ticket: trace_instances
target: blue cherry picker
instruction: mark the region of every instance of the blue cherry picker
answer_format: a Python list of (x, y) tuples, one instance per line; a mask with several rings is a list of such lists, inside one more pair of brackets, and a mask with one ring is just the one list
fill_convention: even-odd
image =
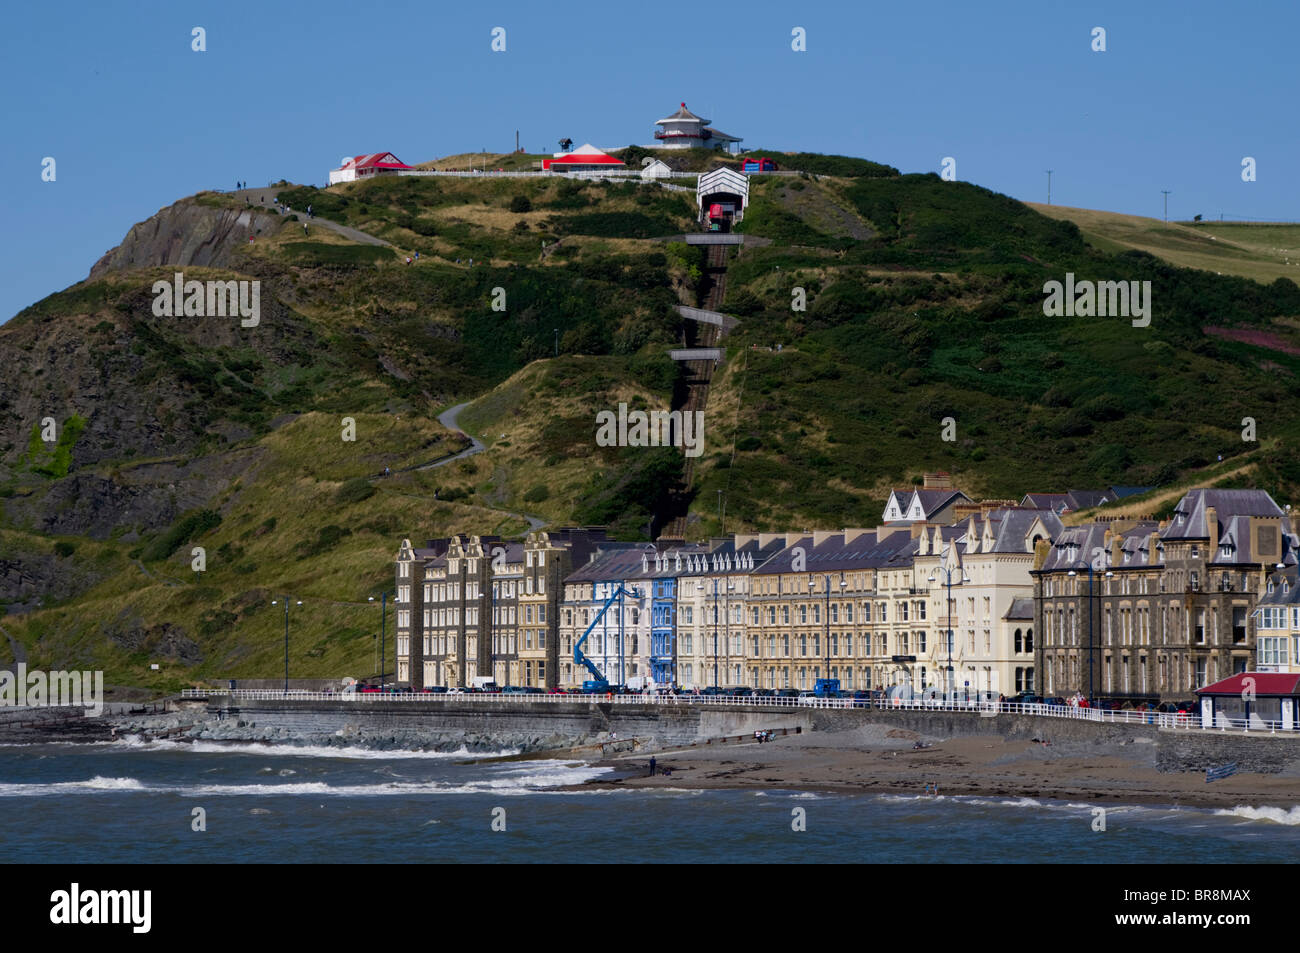
[(610, 683), (597, 666), (581, 651), (581, 647), (615, 601), (619, 603), (619, 637), (620, 655), (622, 650), (622, 600), (625, 595), (635, 598), (640, 598), (640, 591), (634, 587), (628, 589), (620, 582), (606, 600), (582, 635), (574, 644), (573, 655), (574, 661), (587, 669), (593, 677), (583, 682), (583, 691), (591, 693), (604, 693), (610, 691)]

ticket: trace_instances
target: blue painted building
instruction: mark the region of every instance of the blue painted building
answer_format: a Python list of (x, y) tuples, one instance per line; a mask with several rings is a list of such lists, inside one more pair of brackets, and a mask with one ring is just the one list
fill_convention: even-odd
[(676, 685), (676, 604), (677, 582), (676, 577), (670, 576), (665, 578), (656, 578), (651, 581), (652, 605), (651, 649), (651, 674), (657, 684)]

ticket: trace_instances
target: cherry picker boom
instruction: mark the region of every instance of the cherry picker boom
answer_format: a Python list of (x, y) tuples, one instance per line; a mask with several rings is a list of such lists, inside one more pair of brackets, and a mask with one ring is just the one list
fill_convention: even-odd
[(593, 678), (583, 682), (583, 690), (591, 692), (607, 692), (610, 687), (609, 681), (595, 664), (581, 651), (581, 647), (585, 642), (590, 634), (601, 621), (612, 604), (617, 600), (620, 608), (619, 616), (620, 636), (622, 627), (622, 599), (625, 594), (634, 598), (640, 598), (640, 592), (636, 587), (628, 589), (620, 582), (604, 603), (582, 635), (574, 644), (573, 655), (575, 663), (582, 665), (592, 674)]

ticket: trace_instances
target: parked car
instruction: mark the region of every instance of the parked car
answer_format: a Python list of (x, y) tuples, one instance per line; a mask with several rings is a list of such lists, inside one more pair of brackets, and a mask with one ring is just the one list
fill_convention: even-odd
[(1050, 696), (1042, 699), (1041, 704), (1060, 707), (1068, 707), (1068, 703), (1064, 698), (1057, 696)]
[(784, 688), (776, 691), (776, 695), (779, 697), (790, 698), (797, 698), (801, 695), (801, 691), (791, 688)]
[(1004, 700), (1011, 704), (1044, 704), (1043, 697), (1033, 692), (1027, 691), (1023, 691)]

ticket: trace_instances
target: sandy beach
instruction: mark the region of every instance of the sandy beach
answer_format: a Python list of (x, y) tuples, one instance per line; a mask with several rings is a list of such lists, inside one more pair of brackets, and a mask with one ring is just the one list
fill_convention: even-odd
[[(1126, 744), (1123, 754), (1099, 753), (1096, 746), (1076, 742), (1042, 743), (1006, 739), (997, 735), (940, 738), (882, 725), (869, 725), (849, 731), (808, 733), (777, 738), (767, 743), (748, 742), (654, 753), (659, 771), (652, 777), (648, 775), (649, 754), (628, 755), (598, 763), (616, 770), (614, 775), (587, 784), (603, 788), (772, 789), (850, 793), (926, 794), (927, 784), (937, 784), (940, 795), (1002, 796), (1120, 804), (1154, 804), (1196, 807), (1272, 806), (1286, 808), (1300, 803), (1300, 775), (1242, 773), (1208, 784), (1202, 772), (1163, 773), (1155, 768), (1154, 744)], [(918, 741), (932, 745), (918, 750), (912, 747)]]

